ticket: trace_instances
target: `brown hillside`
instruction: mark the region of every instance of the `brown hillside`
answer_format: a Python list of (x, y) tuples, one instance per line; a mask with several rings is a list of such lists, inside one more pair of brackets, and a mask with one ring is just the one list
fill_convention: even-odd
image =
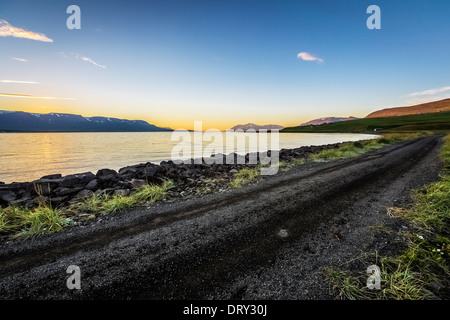
[(450, 99), (446, 99), (444, 100), (436, 101), (408, 107), (402, 107), (392, 108), (376, 111), (368, 115), (366, 118), (373, 118), (388, 117), (408, 115), (420, 114), (441, 112), (450, 111)]

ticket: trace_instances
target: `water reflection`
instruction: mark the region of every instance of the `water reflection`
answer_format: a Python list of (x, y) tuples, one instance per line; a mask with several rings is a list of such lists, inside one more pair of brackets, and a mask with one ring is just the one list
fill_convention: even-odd
[[(107, 168), (117, 170), (125, 166), (149, 161), (156, 163), (170, 159), (172, 150), (179, 142), (171, 140), (171, 132), (148, 132), (146, 133), (0, 133), (0, 181), (8, 183), (13, 182), (30, 181), (49, 174), (60, 173), (64, 175), (69, 174), (89, 171), (96, 173), (98, 169)], [(348, 141), (354, 141), (373, 138), (373, 135), (348, 134), (318, 134), (296, 133), (280, 133), (279, 138), (280, 148), (292, 148), (310, 145), (320, 145)], [(204, 137), (203, 148), (208, 147), (218, 153), (217, 148), (221, 145), (219, 141), (211, 142), (213, 133), (207, 131)], [(243, 154), (250, 152), (241, 148), (237, 152)]]

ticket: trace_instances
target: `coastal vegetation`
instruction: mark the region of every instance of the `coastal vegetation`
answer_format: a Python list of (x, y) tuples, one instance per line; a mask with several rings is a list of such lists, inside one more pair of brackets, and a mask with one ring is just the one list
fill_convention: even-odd
[(283, 129), (279, 132), (293, 132), (316, 133), (324, 133), (345, 132), (358, 133), (389, 132), (409, 132), (426, 130), (437, 131), (441, 131), (450, 130), (450, 112), (439, 112), (437, 113), (421, 114), (401, 116), (377, 118), (366, 118), (354, 120), (337, 122), (333, 123), (311, 126), (292, 127)]
[(387, 208), (387, 214), (392, 219), (399, 219), (412, 226), (405, 232), (386, 229), (386, 227), (376, 228), (381, 232), (397, 233), (407, 248), (396, 255), (390, 256), (360, 257), (364, 262), (375, 258), (381, 267), (381, 290), (369, 290), (366, 286), (367, 273), (359, 274), (343, 269), (327, 268), (325, 271), (329, 279), (331, 288), (343, 299), (411, 299), (417, 300), (430, 299), (448, 299), (449, 294), (450, 278), (450, 134), (446, 134), (440, 156), (445, 164), (440, 180), (425, 186), (415, 191), (413, 195), (414, 203), (411, 208), (401, 208), (395, 207)]
[(118, 212), (134, 206), (147, 205), (163, 199), (174, 184), (171, 180), (166, 180), (160, 185), (147, 184), (139, 188), (130, 195), (110, 195), (106, 193), (95, 193), (83, 200), (75, 202), (64, 208), (54, 208), (49, 204), (43, 203), (35, 208), (23, 208), (11, 206), (4, 209), (0, 209), (0, 234), (15, 234), (16, 237), (28, 237), (54, 233), (60, 231), (65, 227), (75, 225), (74, 216), (84, 215), (89, 219), (93, 219), (98, 215), (105, 215)]

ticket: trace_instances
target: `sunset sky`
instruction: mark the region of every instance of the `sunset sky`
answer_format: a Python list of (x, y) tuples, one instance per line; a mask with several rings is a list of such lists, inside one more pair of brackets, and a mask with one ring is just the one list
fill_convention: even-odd
[[(142, 1), (70, 0), (38, 1), (0, 0), (0, 110), (17, 110), (42, 113), (55, 112), (145, 120), (158, 126), (191, 129), (195, 120), (203, 120), (203, 129), (214, 128), (224, 130), (240, 123), (274, 124), (294, 126), (315, 118), (330, 116), (352, 116), (363, 117), (373, 111), (384, 108), (414, 104), (450, 97), (450, 1), (436, 0), (373, 0), (313, 1), (253, 0), (202, 1), (186, 0)], [(81, 8), (81, 30), (68, 30), (66, 8), (73, 3)], [(369, 30), (366, 25), (368, 6), (373, 4), (381, 7), (381, 30)]]

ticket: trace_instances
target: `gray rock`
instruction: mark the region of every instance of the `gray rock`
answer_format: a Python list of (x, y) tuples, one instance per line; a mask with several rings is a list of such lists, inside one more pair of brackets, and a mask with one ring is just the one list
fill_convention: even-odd
[(29, 189), (32, 184), (33, 183), (26, 182), (22, 183), (18, 183), (12, 182), (14, 183), (0, 185), (0, 191), (4, 190), (8, 190), (10, 191), (14, 190)]
[(79, 192), (78, 193), (75, 197), (75, 198), (80, 199), (82, 199), (93, 196), (94, 194), (95, 193), (91, 190), (84, 189)]
[(118, 174), (115, 170), (107, 169), (102, 169), (97, 172), (96, 176), (99, 184), (102, 188), (108, 188), (115, 187), (117, 182), (118, 181), (120, 176)]
[(123, 196), (128, 196), (130, 194), (130, 190), (128, 189), (119, 189), (114, 191), (114, 195)]
[(144, 170), (144, 173), (146, 177), (152, 177), (158, 172), (159, 168), (159, 166), (158, 165), (150, 164), (151, 165), (147, 165)]
[(66, 188), (67, 187), (60, 187), (56, 189), (55, 188), (54, 194), (57, 196), (63, 196), (79, 192), (81, 190), (83, 190), (83, 187)]
[(40, 178), (39, 180), (46, 179), (58, 179), (62, 177), (62, 175), (60, 174), (53, 174), (51, 175), (47, 175)]
[(66, 196), (61, 196), (59, 197), (55, 197), (50, 200), (52, 204), (60, 204), (65, 203), (68, 199), (70, 197)]
[(30, 198), (22, 198), (20, 199), (14, 200), (9, 202), (9, 205), (12, 206), (19, 206), (21, 207), (26, 206), (30, 203), (32, 199)]
[(130, 183), (133, 187), (133, 188), (137, 189), (145, 185), (146, 183), (146, 181), (142, 179), (132, 179), (130, 182)]
[(90, 172), (86, 172), (84, 173), (76, 174), (64, 176), (61, 181), (59, 185), (62, 187), (73, 187), (77, 185), (82, 185), (84, 186), (97, 177), (92, 173)]
[(0, 200), (7, 202), (12, 202), (10, 201), (16, 200), (16, 194), (14, 192), (5, 190), (6, 191), (0, 191)]
[(94, 180), (92, 180), (86, 185), (85, 189), (90, 190), (96, 190), (98, 187), (98, 182), (95, 178)]
[(57, 184), (45, 183), (34, 183), (33, 190), (34, 188), (35, 193), (42, 196), (46, 196), (50, 195), (55, 188), (57, 188)]

